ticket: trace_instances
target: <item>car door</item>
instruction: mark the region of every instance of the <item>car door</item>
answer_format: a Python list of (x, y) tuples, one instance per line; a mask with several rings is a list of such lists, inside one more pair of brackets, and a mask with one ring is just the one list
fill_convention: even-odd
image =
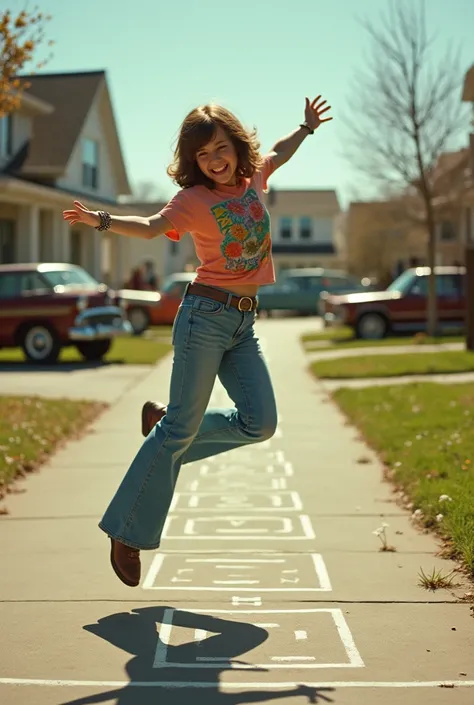
[(459, 273), (437, 275), (438, 322), (445, 328), (463, 329), (465, 320), (465, 295), (464, 291), (465, 285), (465, 277)]
[(395, 330), (419, 332), (426, 329), (427, 313), (428, 276), (424, 275), (414, 275), (411, 284), (400, 298), (390, 301), (391, 318)]
[(12, 345), (14, 334), (19, 323), (20, 311), (22, 305), (21, 290), (21, 275), (18, 273), (6, 272), (0, 274), (0, 345)]
[(275, 307), (282, 310), (295, 311), (300, 309), (305, 296), (305, 289), (307, 286), (307, 282), (304, 277), (296, 276), (287, 276), (284, 280), (281, 286), (277, 286), (274, 293)]

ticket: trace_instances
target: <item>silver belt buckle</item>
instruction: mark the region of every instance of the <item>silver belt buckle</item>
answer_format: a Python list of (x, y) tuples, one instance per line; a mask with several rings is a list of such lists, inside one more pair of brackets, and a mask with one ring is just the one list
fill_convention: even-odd
[[(238, 310), (241, 312), (252, 312), (254, 307), (254, 302), (252, 298), (247, 296), (246, 296), (239, 298), (238, 305)], [(243, 308), (241, 303), (245, 301), (249, 301), (249, 307), (247, 308)]]

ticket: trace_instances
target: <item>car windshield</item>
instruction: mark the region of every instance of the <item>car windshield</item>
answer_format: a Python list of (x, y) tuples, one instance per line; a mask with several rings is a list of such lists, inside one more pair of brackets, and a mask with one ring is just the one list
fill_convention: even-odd
[(398, 277), (387, 287), (387, 291), (398, 291), (404, 294), (409, 289), (416, 275), (412, 270), (407, 270)]
[(89, 288), (97, 288), (100, 284), (87, 272), (80, 268), (73, 268), (69, 269), (55, 270), (41, 272), (43, 276), (53, 288), (57, 286), (79, 286)]

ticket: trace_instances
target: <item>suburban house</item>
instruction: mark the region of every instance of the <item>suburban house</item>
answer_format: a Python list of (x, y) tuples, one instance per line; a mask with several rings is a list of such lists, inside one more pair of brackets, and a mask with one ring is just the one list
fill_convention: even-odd
[[(408, 267), (427, 264), (428, 232), (421, 222), (421, 206), (417, 196), (406, 193), (399, 197), (384, 201), (360, 202), (350, 203), (344, 222), (344, 235), (348, 269), (354, 274), (390, 280)], [(471, 236), (472, 226), (472, 209), (469, 205), (469, 198), (472, 202), (472, 173), (469, 163), (469, 149), (441, 154), (433, 172), (434, 197), (433, 201), (436, 231), (436, 262), (440, 265), (463, 264), (465, 257), (465, 246)]]
[(71, 262), (82, 266), (98, 279), (112, 286), (122, 286), (133, 266), (148, 258), (159, 264), (162, 260), (163, 238), (149, 241), (125, 238), (108, 232), (100, 233), (86, 226), (70, 226), (62, 220), (62, 211), (71, 206), (73, 199), (83, 200), (91, 209), (112, 211), (119, 214), (130, 213), (130, 208), (119, 202), (118, 197), (131, 193), (105, 71), (75, 73), (43, 74), (22, 77), (31, 85), (23, 95), (19, 110), (0, 120), (0, 263), (47, 261)]
[(266, 205), (270, 215), (272, 226), (273, 254), (277, 276), (283, 269), (309, 267), (339, 267), (343, 266), (341, 253), (336, 249), (335, 235), (340, 209), (336, 192), (332, 190), (309, 189), (303, 190), (294, 190), (270, 188), (266, 198)]

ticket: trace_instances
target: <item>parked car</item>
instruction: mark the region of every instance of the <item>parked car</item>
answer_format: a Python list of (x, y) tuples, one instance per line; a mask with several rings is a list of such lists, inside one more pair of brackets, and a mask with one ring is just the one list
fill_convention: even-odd
[(116, 292), (121, 301), (126, 302), (127, 317), (132, 326), (135, 335), (140, 335), (151, 325), (158, 325), (156, 318), (157, 308), (161, 299), (161, 293), (147, 290), (129, 289), (127, 288), (118, 290)]
[(27, 360), (37, 363), (54, 363), (64, 346), (75, 345), (85, 360), (100, 360), (106, 355), (115, 337), (132, 334), (133, 329), (126, 317), (126, 303), (105, 285), (99, 283), (80, 267), (68, 264), (27, 264), (0, 265), (0, 348), (22, 347)]
[[(419, 267), (407, 270), (391, 283), (385, 291), (339, 295), (330, 295), (326, 297), (324, 318), (328, 325), (346, 325), (353, 329), (357, 337), (364, 339), (381, 339), (390, 334), (426, 332), (427, 320), (428, 283), (430, 271), (429, 267)], [(435, 268), (439, 328), (443, 332), (463, 329), (465, 320), (465, 267), (440, 266)]]
[(276, 310), (285, 310), (294, 311), (301, 314), (319, 314), (319, 298), (323, 292), (352, 291), (366, 290), (366, 286), (358, 279), (342, 271), (317, 268), (308, 268), (306, 269), (290, 269), (283, 272), (280, 279), (275, 284), (263, 287), (259, 290), (258, 301), (258, 310), (270, 315)]
[(152, 317), (152, 321), (153, 325), (172, 325), (188, 284), (193, 281), (196, 275), (195, 272), (181, 272), (170, 275), (165, 279), (162, 290), (160, 292), (160, 300), (157, 306), (153, 308)]

